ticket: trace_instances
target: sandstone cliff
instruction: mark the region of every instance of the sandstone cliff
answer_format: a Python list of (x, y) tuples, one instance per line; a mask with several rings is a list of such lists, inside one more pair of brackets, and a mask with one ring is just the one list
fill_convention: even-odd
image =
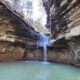
[[(79, 19), (80, 11), (80, 1), (78, 0), (42, 0), (44, 1), (44, 5), (48, 16), (47, 25), (48, 29), (52, 28), (51, 29), (51, 40), (56, 39), (58, 40), (53, 43), (52, 42), (52, 47), (48, 47), (48, 54), (47, 52), (48, 61), (56, 62), (60, 63), (71, 64), (80, 67), (80, 25), (80, 17)], [(23, 20), (18, 16), (17, 16), (14, 14), (1, 3), (0, 4), (0, 61), (6, 61), (23, 60), (43, 60), (44, 55), (43, 52), (43, 48), (38, 48), (35, 44), (32, 46), (31, 47), (29, 43), (35, 43), (39, 38), (39, 34), (32, 29), (28, 24), (25, 24), (24, 20)]]
[[(65, 63), (70, 63), (80, 65), (80, 0), (43, 0), (46, 11), (48, 15), (48, 20), (47, 24), (48, 22), (47, 26), (50, 30), (51, 28), (51, 42), (52, 42), (54, 47), (56, 47), (60, 49), (61, 46), (61, 50), (64, 52), (59, 53), (59, 51), (56, 51), (58, 52), (54, 55), (57, 56), (53, 58), (56, 58), (53, 60)], [(55, 42), (53, 41), (58, 40)], [(61, 54), (61, 58), (60, 56)], [(60, 54), (57, 54), (58, 53)]]

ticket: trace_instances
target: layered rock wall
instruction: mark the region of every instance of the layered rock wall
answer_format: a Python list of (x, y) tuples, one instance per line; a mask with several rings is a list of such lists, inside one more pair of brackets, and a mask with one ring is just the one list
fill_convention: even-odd
[(80, 1), (78, 0), (42, 0), (44, 1), (44, 5), (48, 15), (48, 27), (51, 28), (52, 38), (56, 39), (59, 38), (63, 37), (68, 33), (70, 32), (72, 28), (80, 26)]
[[(62, 36), (61, 39), (59, 39), (52, 44), (52, 47), (48, 47), (48, 51), (47, 55), (48, 61), (56, 62), (60, 63), (71, 64), (80, 67), (80, 38), (79, 34), (74, 37), (74, 35), (72, 38), (71, 32), (70, 34), (71, 29), (78, 27), (78, 31), (79, 29), (79, 23), (80, 25), (79, 19), (80, 21), (79, 15), (80, 11), (79, 10), (79, 0), (58, 0), (60, 2), (54, 5), (55, 2), (53, 1), (57, 1), (57, 0), (44, 0), (44, 5), (48, 15), (48, 22), (47, 27), (50, 28), (51, 26), (52, 34), (52, 39), (56, 39), (60, 36)], [(30, 28), (29, 28), (28, 24), (26, 27), (28, 28), (26, 30), (23, 23), (23, 20), (21, 20), (21, 22), (17, 19), (22, 19), (14, 15), (14, 17), (13, 18), (13, 13), (10, 12), (4, 5), (0, 3), (0, 61), (7, 61), (24, 60), (44, 60), (43, 48), (40, 48), (34, 44), (34, 45), (31, 46), (29, 43), (35, 43), (39, 38), (38, 33), (34, 32), (34, 30)], [(75, 30), (72, 30), (72, 32), (75, 32)], [(56, 5), (56, 10), (55, 8)], [(79, 33), (77, 30), (76, 31)], [(33, 34), (34, 33), (36, 34)], [(68, 36), (70, 37), (67, 37)]]

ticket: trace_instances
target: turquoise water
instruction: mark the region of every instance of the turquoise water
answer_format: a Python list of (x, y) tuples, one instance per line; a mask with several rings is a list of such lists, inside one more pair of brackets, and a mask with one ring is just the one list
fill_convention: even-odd
[(51, 64), (53, 63), (46, 64), (39, 62), (17, 62), (15, 63), (1, 63), (0, 66), (0, 80), (80, 80), (80, 69), (78, 68), (73, 67), (59, 64)]

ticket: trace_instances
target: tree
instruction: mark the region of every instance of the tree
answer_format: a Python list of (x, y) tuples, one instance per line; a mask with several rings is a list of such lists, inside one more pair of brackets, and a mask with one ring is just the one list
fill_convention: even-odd
[(27, 15), (30, 16), (31, 16), (32, 12), (32, 2), (29, 0), (27, 0), (26, 4), (25, 5), (25, 6), (27, 10)]

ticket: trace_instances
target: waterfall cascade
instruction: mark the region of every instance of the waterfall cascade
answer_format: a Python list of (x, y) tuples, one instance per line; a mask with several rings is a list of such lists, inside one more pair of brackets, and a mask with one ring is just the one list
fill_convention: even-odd
[(38, 47), (43, 47), (44, 60), (45, 61), (47, 61), (47, 47), (50, 46), (49, 41), (49, 36), (48, 36), (45, 34), (40, 33), (40, 40), (38, 42)]

